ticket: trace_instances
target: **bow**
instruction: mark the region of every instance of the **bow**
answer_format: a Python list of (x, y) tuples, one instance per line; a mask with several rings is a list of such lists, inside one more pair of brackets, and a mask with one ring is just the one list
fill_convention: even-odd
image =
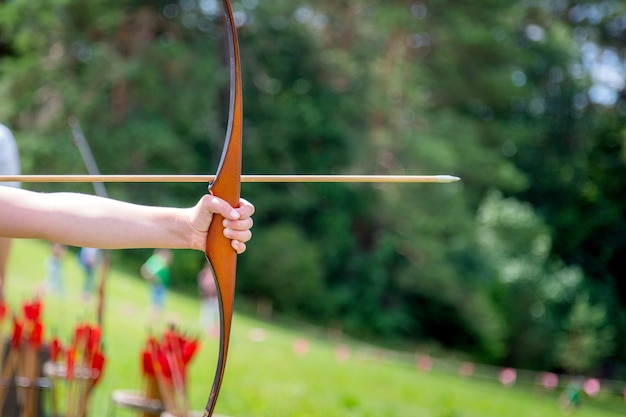
[[(241, 73), (239, 50), (236, 28), (230, 0), (223, 0), (228, 35), (230, 76), (230, 99), (228, 123), (224, 147), (215, 178), (209, 185), (209, 190), (212, 194), (221, 198), (234, 207), (239, 205), (241, 174), (241, 150), (243, 115)], [(230, 240), (223, 236), (222, 216), (214, 214), (207, 236), (206, 247), (206, 257), (213, 270), (217, 288), (220, 311), (220, 341), (218, 359), (214, 380), (204, 412), (203, 417), (211, 416), (215, 406), (224, 374), (227, 357), (232, 319), (236, 276), (236, 253), (232, 247)]]

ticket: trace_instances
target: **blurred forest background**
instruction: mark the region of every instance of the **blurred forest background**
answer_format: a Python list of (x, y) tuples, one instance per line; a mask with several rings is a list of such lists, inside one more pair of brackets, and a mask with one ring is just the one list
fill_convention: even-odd
[[(233, 2), (239, 31), (243, 69), (245, 120), (243, 166), (246, 174), (450, 174), (462, 177), (459, 183), (431, 185), (244, 184), (242, 195), (257, 205), (253, 242), (239, 261), (238, 291), (242, 297), (271, 301), (276, 312), (322, 325), (339, 327), (349, 335), (392, 343), (436, 346), (464, 353), (489, 363), (617, 378), (626, 378), (626, 8), (624, 1), (512, 0), (457, 1), (343, 0), (244, 0)], [(211, 174), (216, 170), (223, 142), (229, 103), (221, 2), (210, 0), (13, 0), (0, 3), (0, 121), (12, 129), (18, 140), (24, 173), (86, 173), (80, 155), (70, 139), (69, 116), (79, 118), (102, 174)], [(109, 185), (110, 196), (139, 203), (185, 206), (193, 204), (206, 189), (202, 184)], [(177, 287), (195, 292), (195, 277), (203, 261), (197, 253), (178, 253), (174, 274)], [(30, 189), (92, 192), (90, 185), (25, 185)], [(118, 252), (120, 258), (143, 261), (147, 251)]]

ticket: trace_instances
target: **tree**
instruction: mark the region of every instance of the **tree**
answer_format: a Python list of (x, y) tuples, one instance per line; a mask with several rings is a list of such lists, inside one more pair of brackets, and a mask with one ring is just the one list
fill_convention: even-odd
[(600, 361), (611, 354), (615, 345), (614, 340), (615, 333), (613, 328), (608, 322), (606, 309), (601, 305), (591, 305), (588, 293), (583, 293), (578, 296), (565, 323), (565, 328), (558, 340), (558, 347), (557, 356), (558, 364), (570, 373), (588, 373), (594, 370)]

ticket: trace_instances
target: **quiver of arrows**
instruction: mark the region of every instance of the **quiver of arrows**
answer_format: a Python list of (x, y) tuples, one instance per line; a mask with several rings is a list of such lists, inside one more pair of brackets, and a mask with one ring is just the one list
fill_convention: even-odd
[[(65, 417), (85, 417), (88, 410), (88, 405), (94, 388), (101, 379), (105, 363), (105, 357), (101, 348), (101, 330), (99, 326), (84, 324), (80, 324), (75, 328), (72, 339), (66, 348), (56, 336), (50, 340), (50, 360), (45, 372), (52, 381), (51, 400), (54, 417), (61, 414), (61, 407)], [(59, 401), (59, 392), (63, 392), (63, 402)]]
[(43, 344), (43, 325), (41, 319), (42, 303), (38, 298), (31, 302), (24, 302), (20, 313), (10, 312), (6, 304), (0, 304), (0, 412), (4, 415), (11, 415), (25, 417), (34, 417), (40, 414), (40, 399), (43, 388), (48, 388), (48, 381), (42, 377), (42, 366), (46, 359), (47, 352)]
[(161, 401), (165, 410), (175, 416), (187, 416), (189, 412), (189, 404), (187, 390), (187, 373), (188, 365), (199, 348), (199, 339), (188, 337), (171, 327), (159, 338), (151, 336), (147, 339), (146, 344), (142, 352), (142, 372), (146, 382), (145, 389), (145, 398), (156, 399)]

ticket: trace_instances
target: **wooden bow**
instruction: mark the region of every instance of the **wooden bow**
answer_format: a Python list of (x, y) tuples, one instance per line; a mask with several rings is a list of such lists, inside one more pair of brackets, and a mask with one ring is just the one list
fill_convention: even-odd
[[(232, 8), (229, 0), (223, 0), (228, 35), (230, 68), (230, 102), (228, 124), (225, 143), (215, 179), (209, 184), (209, 190), (212, 194), (221, 198), (234, 207), (239, 206), (241, 174), (241, 151), (243, 115), (241, 71), (238, 41)], [(220, 311), (220, 342), (217, 366), (211, 391), (202, 417), (208, 417), (212, 415), (223, 379), (228, 351), (233, 311), (236, 275), (236, 260), (237, 254), (231, 245), (231, 241), (223, 236), (223, 217), (215, 213), (207, 234), (206, 249), (206, 257), (213, 270), (217, 288)]]

